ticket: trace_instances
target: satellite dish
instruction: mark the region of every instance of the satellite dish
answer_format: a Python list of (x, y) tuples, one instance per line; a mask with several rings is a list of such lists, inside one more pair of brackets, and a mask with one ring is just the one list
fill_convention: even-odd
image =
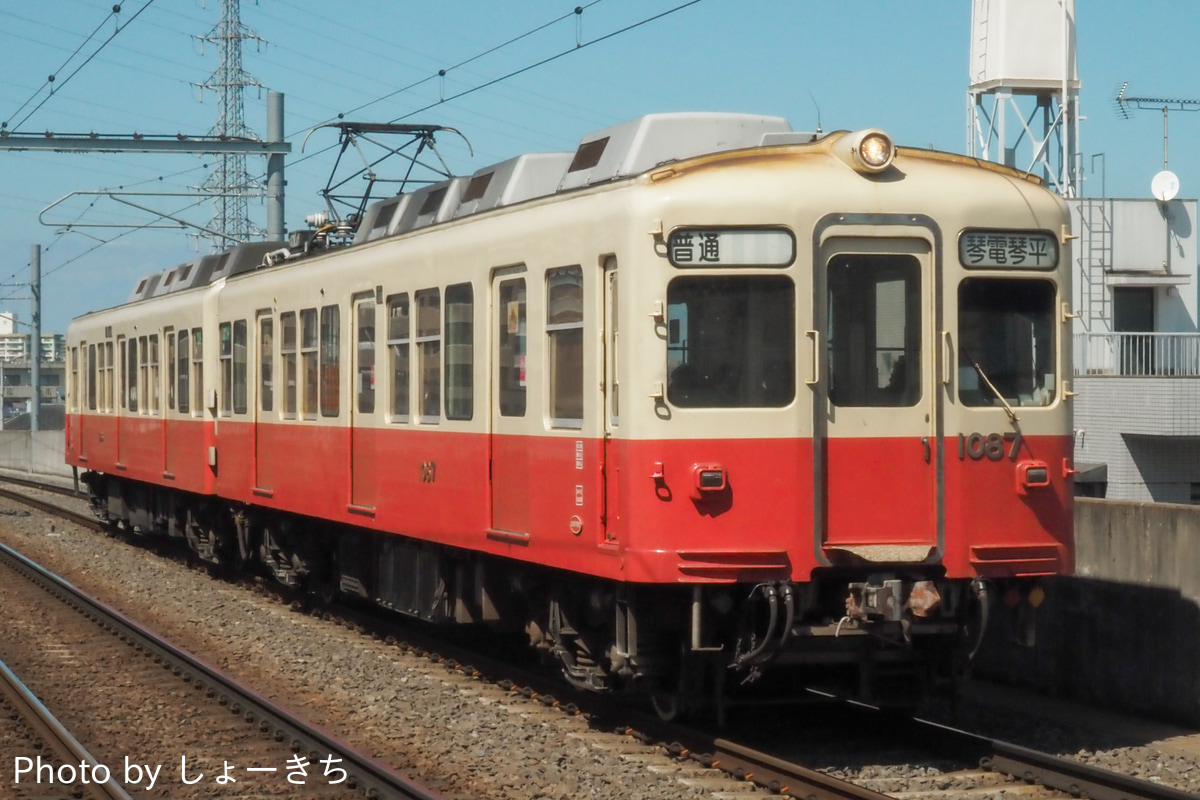
[(1180, 187), (1179, 179), (1176, 174), (1168, 170), (1164, 170), (1156, 174), (1153, 178), (1151, 184), (1151, 191), (1153, 196), (1160, 201), (1165, 202), (1172, 200), (1178, 194)]

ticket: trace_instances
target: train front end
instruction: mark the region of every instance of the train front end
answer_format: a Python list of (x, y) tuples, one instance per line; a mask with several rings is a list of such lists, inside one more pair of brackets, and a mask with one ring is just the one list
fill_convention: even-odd
[(960, 675), (991, 621), (1017, 642), (1032, 642), (1044, 578), (1073, 570), (1069, 215), (1063, 202), (1028, 175), (954, 155), (895, 148), (885, 133), (869, 130), (802, 145), (782, 145), (692, 160), (656, 178), (654, 279), (638, 285), (633, 305), (650, 310), (634, 366), (652, 388), (642, 423), (630, 424), (622, 443), (632, 477), (620, 484), (630, 577), (659, 585), (685, 584), (689, 602), (661, 604), (686, 618), (662, 626), (690, 631), (677, 645), (684, 658), (742, 682), (792, 665), (808, 676), (848, 675), (851, 693), (876, 701), (890, 674), (908, 686)]

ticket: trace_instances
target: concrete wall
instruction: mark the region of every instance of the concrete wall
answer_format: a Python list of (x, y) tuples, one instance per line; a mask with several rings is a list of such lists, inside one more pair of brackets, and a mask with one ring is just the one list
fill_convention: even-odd
[(65, 455), (65, 439), (63, 430), (49, 431), (39, 431), (32, 434), (28, 431), (10, 431), (0, 430), (0, 468), (41, 474), (71, 477), (72, 469), (64, 463)]
[(1076, 504), (1076, 576), (1046, 581), (1046, 600), (1038, 610), (1036, 643), (1029, 648), (1011, 642), (1007, 608), (995, 608), (987, 641), (977, 661), (977, 675), (1185, 725), (1200, 726), (1200, 507), (1077, 499)]

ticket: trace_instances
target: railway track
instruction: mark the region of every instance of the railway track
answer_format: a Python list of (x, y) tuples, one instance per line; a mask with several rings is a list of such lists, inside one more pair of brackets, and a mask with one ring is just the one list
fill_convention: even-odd
[[(48, 765), (50, 775), (60, 777), (59, 783), (70, 785), (73, 796), (114, 800), (133, 800), (111, 775), (97, 775), (96, 768), (100, 763), (25, 685), (7, 665), (0, 660), (0, 715), (6, 711), (11, 724), (0, 730), (0, 758), (4, 764), (13, 764), (13, 779), (17, 780), (17, 771), (21, 770), (26, 778), (23, 796), (28, 800), (39, 797), (61, 797), (61, 787), (49, 784), (42, 785), (27, 776)], [(86, 770), (87, 783), (81, 783)]]
[[(1056, 797), (1127, 798), (1131, 800), (1180, 800), (1193, 794), (1089, 766), (1081, 763), (937, 725), (889, 717), (883, 722), (868, 709), (848, 709), (847, 714), (862, 714), (862, 728), (887, 726), (889, 738), (917, 744), (959, 765), (956, 771), (932, 780), (857, 780), (852, 783), (796, 763), (782, 756), (742, 744), (709, 731), (666, 724), (651, 716), (626, 707), (615, 708), (591, 695), (575, 694), (553, 679), (487, 659), (471, 649), (415, 632), (396, 644), (412, 654), (439, 663), (456, 672), (480, 677), (506, 675), (505, 679), (491, 681), (502, 692), (575, 715), (588, 717), (590, 731), (618, 732), (652, 749), (662, 750), (678, 762), (721, 770), (727, 778), (726, 795), (751, 782), (772, 792), (799, 798), (854, 798), (868, 800), (889, 797), (959, 797), (964, 779), (978, 788), (992, 786), (997, 791), (1022, 790), (1022, 796)], [(391, 635), (376, 615), (316, 606), (309, 611), (382, 640)], [(59, 513), (52, 502), (42, 506), (50, 513)], [(100, 529), (93, 519), (84, 518), (89, 528)], [(24, 501), (21, 493), (0, 492)], [(282, 595), (283, 602), (301, 602)]]
[[(306, 783), (322, 797), (435, 800), (438, 796), (301, 719), (66, 582), (10, 548), (0, 544), (0, 564), (29, 580), (4, 583), (5, 610), (28, 609), (25, 629), (5, 643), (5, 650), (15, 650), (46, 695), (56, 697), (84, 730), (113, 732), (124, 725), (130, 734), (101, 743), (96, 756), (70, 751), (72, 759), (100, 759), (108, 773), (122, 772), (125, 784), (148, 789), (160, 771), (180, 769), (170, 791), (173, 798), (212, 790), (212, 774), (202, 787), (203, 772), (213, 769), (214, 745), (232, 758), (245, 759), (246, 767), (224, 761), (223, 796), (239, 796), (232, 784), (240, 781), (252, 797), (296, 788)], [(137, 754), (119, 750), (147, 740), (147, 731), (177, 745), (170, 764), (159, 755), (144, 764)], [(63, 601), (51, 608), (30, 593), (35, 587)], [(208, 758), (193, 756), (192, 771), (188, 774), (188, 748), (199, 748)], [(111, 706), (112, 720), (101, 720), (105, 707)], [(136, 713), (147, 708), (155, 709), (145, 718)], [(112, 635), (96, 636), (97, 625)], [(9, 626), (20, 624), (21, 618), (9, 618)]]

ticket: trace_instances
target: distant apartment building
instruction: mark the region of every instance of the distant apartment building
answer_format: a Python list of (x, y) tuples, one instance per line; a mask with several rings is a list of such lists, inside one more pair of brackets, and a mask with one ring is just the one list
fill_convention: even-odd
[(1075, 240), (1074, 333), (1075, 451), (1078, 493), (1112, 499), (1200, 504), (1200, 338), (1197, 275), (1197, 200), (1124, 200), (1107, 198), (1070, 199)]
[[(0, 362), (12, 363), (30, 361), (30, 335), (22, 333), (0, 333)], [(43, 362), (61, 362), (65, 360), (65, 337), (61, 334), (42, 334), (41, 339), (41, 357)]]

